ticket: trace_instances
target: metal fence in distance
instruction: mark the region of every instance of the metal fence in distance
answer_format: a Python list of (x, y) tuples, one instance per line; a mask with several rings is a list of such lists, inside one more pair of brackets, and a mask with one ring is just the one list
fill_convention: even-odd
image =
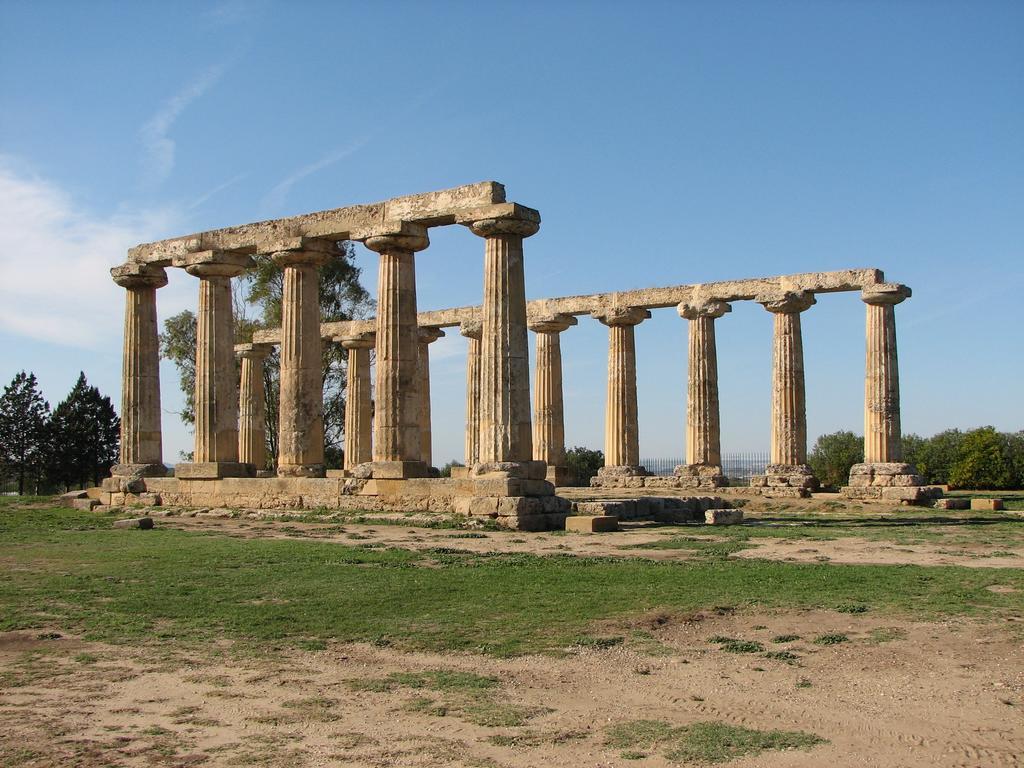
[[(728, 453), (722, 455), (722, 463), (723, 473), (730, 478), (747, 481), (753, 476), (763, 474), (769, 461), (769, 455), (767, 451)], [(660, 476), (671, 476), (676, 466), (685, 463), (685, 459), (681, 457), (653, 457), (641, 459), (641, 464), (652, 474)]]

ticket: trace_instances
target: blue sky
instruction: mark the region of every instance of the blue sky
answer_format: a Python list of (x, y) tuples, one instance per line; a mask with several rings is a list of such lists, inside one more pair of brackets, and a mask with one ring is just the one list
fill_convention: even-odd
[[(35, 371), (51, 404), (65, 396), (80, 371), (119, 402), (122, 296), (106, 274), (135, 243), (222, 226), (493, 179), (505, 183), (510, 199), (540, 209), (545, 224), (526, 244), (528, 296), (540, 297), (796, 272), (873, 266), (914, 289), (914, 297), (897, 308), (905, 431), (927, 434), (949, 427), (1024, 427), (1024, 5), (1013, 2), (489, 3), (59, 2), (3, 0), (0, 17), (0, 382), (24, 368)], [(804, 317), (809, 434), (862, 427), (864, 310), (856, 294), (826, 295)], [(758, 450), (768, 445), (771, 316), (757, 305), (738, 304), (718, 325), (724, 451)], [(671, 309), (637, 327), (641, 447), (644, 457), (683, 454), (686, 324)], [(585, 317), (563, 336), (568, 444), (602, 445), (607, 329)], [(482, 287), (482, 241), (463, 230), (432, 230), (432, 247), (417, 258), (421, 309), (477, 303)], [(432, 347), (434, 463), (462, 456), (465, 340), (452, 332)], [(173, 462), (192, 440), (174, 413), (180, 405), (173, 368), (163, 367), (165, 459)], [(162, 318), (196, 304), (196, 281), (173, 269), (171, 284), (158, 294)], [(375, 255), (361, 251), (365, 285), (375, 292)]]

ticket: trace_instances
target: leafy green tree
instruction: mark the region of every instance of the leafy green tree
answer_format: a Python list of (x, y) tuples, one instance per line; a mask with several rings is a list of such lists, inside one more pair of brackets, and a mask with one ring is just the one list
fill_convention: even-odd
[(7, 477), (17, 477), (18, 493), (23, 495), (28, 487), (36, 491), (48, 460), (48, 426), (50, 407), (37, 388), (37, 381), (34, 374), (22, 371), (15, 376), (0, 398), (0, 462)]
[(54, 410), (49, 423), (50, 447), (48, 477), (49, 484), (66, 488), (81, 487), (88, 483), (98, 485), (118, 459), (120, 421), (109, 397), (102, 395), (97, 388), (88, 384), (85, 374), (81, 372), (79, 378), (69, 394)]
[[(235, 310), (237, 342), (249, 342), (257, 329), (280, 328), (283, 291), (283, 270), (266, 255), (255, 256), (255, 266), (236, 282)], [(372, 314), (374, 303), (359, 281), (361, 271), (354, 263), (354, 247), (352, 243), (340, 243), (341, 253), (320, 268), (319, 298), (321, 322), (334, 322), (364, 318)], [(342, 466), (347, 351), (335, 344), (325, 344), (323, 350), (323, 400), (325, 431), (325, 461), (328, 467)], [(195, 315), (186, 310), (165, 321), (161, 341), (161, 355), (175, 363), (186, 404), (181, 414), (182, 420), (189, 424), (194, 423), (193, 395), (195, 380)], [(267, 421), (266, 426), (268, 455), (273, 461), (277, 456), (278, 434), (280, 359), (277, 349), (266, 358), (264, 370)]]
[(566, 465), (571, 475), (573, 486), (589, 486), (590, 479), (595, 476), (600, 468), (604, 466), (604, 456), (603, 451), (590, 449), (580, 446), (576, 446), (566, 451)]
[(1004, 452), (1008, 459), (1011, 469), (1011, 488), (1017, 489), (1024, 488), (1024, 430), (1012, 433), (1001, 433), (1001, 437), (1004, 442)]
[(863, 438), (849, 431), (840, 431), (820, 436), (815, 443), (808, 457), (808, 464), (823, 487), (837, 489), (848, 484), (849, 474), (853, 465), (864, 462), (864, 449)]
[(904, 437), (904, 460), (916, 466), (920, 476), (929, 484), (951, 485), (950, 473), (958, 458), (964, 435), (960, 430), (950, 429), (939, 433), (925, 440), (915, 437), (920, 443), (915, 444), (913, 440), (909, 441), (912, 450), (908, 452), (908, 440)]
[(1001, 435), (991, 425), (968, 432), (963, 438), (956, 461), (950, 472), (949, 483), (957, 488), (972, 489), (1007, 489), (1013, 484), (1012, 465), (1005, 452), (1006, 444)]
[(439, 476), (443, 478), (450, 478), (452, 473), (452, 469), (456, 467), (464, 467), (464, 464), (456, 460), (452, 460), (439, 469)]

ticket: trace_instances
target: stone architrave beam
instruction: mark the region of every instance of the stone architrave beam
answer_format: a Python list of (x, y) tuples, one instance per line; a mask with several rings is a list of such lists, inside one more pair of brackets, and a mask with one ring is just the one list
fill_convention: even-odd
[(192, 252), (214, 250), (248, 253), (268, 253), (280, 249), (280, 240), (287, 238), (312, 238), (333, 241), (360, 239), (360, 233), (398, 221), (429, 227), (453, 224), (481, 218), (478, 211), (507, 204), (503, 185), (492, 180), (449, 189), (394, 198), (383, 202), (351, 206), (225, 228), (139, 245), (129, 250), (129, 261), (166, 266), (175, 258)]
[[(884, 282), (883, 271), (872, 268), (798, 274), (700, 284), (686, 284), (618, 292), (529, 300), (526, 305), (529, 320), (560, 314), (577, 316), (586, 315), (614, 306), (630, 306), (647, 309), (657, 309), (704, 301), (720, 301), (727, 302), (753, 300), (759, 296), (789, 292), (831, 293), (867, 290)], [(420, 312), (417, 317), (417, 325), (443, 328), (458, 326), (467, 321), (481, 321), (481, 306), (467, 306)], [(373, 331), (377, 327), (374, 319), (322, 323), (321, 332), (324, 339)], [(255, 332), (254, 341), (261, 343), (278, 344), (281, 336), (278, 328)]]

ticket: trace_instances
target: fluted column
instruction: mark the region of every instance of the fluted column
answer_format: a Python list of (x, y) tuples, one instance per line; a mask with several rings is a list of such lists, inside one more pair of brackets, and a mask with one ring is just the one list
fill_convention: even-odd
[(319, 287), (319, 267), (338, 251), (336, 244), (323, 241), (304, 241), (299, 248), (273, 252), (273, 260), (283, 268), (282, 321), (277, 475), (284, 477), (324, 477), (323, 357), (320, 330)]
[(641, 308), (629, 307), (614, 307), (606, 310), (594, 311), (593, 316), (609, 328), (608, 376), (605, 427), (605, 465), (598, 473), (602, 476), (642, 476), (647, 474), (639, 462), (638, 419), (634, 327), (651, 316), (650, 312)]
[(241, 362), (241, 373), (239, 395), (239, 419), (238, 442), (239, 461), (250, 466), (257, 472), (267, 470), (266, 425), (266, 400), (264, 371), (265, 360), (271, 350), (271, 346), (258, 344), (245, 344), (234, 347)]
[(424, 477), (427, 473), (427, 465), (421, 460), (420, 409), (419, 396), (417, 307), (414, 251), (424, 250), (429, 244), (425, 228), (405, 225), (398, 234), (386, 233), (365, 238), (366, 246), (379, 254), (376, 344), (376, 404), (373, 446), (373, 476), (383, 478)]
[(465, 462), (467, 467), (471, 467), (479, 462), (480, 419), (479, 413), (480, 393), (480, 345), (482, 326), (480, 320), (472, 320), (461, 323), (460, 333), (468, 339), (466, 374), (466, 397)]
[(806, 463), (807, 451), (807, 436), (804, 367), (800, 313), (812, 306), (816, 300), (811, 292), (786, 292), (757, 299), (773, 316), (772, 415), (770, 462), (766, 470), (766, 481), (768, 485), (814, 489), (819, 484)]
[(188, 273), (199, 278), (199, 294), (196, 331), (195, 383), (194, 396), (195, 425), (193, 462), (176, 466), (176, 476), (215, 479), (221, 477), (246, 475), (250, 470), (238, 460), (238, 419), (239, 399), (234, 352), (234, 327), (231, 286), (231, 278), (240, 275), (252, 262), (248, 256), (210, 251), (189, 255), (182, 263)]
[(491, 218), (475, 221), (470, 225), (473, 232), (485, 239), (484, 290), (482, 311), (480, 425), (479, 463), (483, 472), (495, 464), (532, 462), (532, 429), (530, 407), (530, 389), (523, 251), (523, 239), (539, 230), (539, 216), (519, 218)]
[(165, 269), (143, 264), (128, 263), (110, 270), (114, 281), (125, 289), (125, 311), (123, 349), (121, 426), (119, 463), (112, 468), (112, 475), (164, 476), (167, 472), (163, 462), (160, 400), (158, 327), (156, 307), (156, 289), (167, 285)]
[(923, 479), (917, 476), (915, 468), (903, 461), (901, 437), (899, 377), (894, 306), (911, 296), (911, 290), (906, 285), (886, 283), (863, 288), (861, 296), (866, 305), (866, 345), (864, 431), (864, 463), (852, 466), (850, 476), (850, 486), (871, 487), (895, 486), (905, 488), (923, 485)]
[(420, 408), (420, 459), (427, 465), (428, 469), (432, 467), (432, 440), (430, 386), (429, 345), (446, 334), (438, 327), (420, 327), (418, 338), (418, 369), (419, 377), (418, 392)]
[(536, 333), (536, 358), (533, 445), (533, 459), (547, 463), (547, 480), (557, 486), (566, 484), (568, 480), (565, 446), (562, 365), (560, 343), (560, 334), (569, 327), (578, 324), (577, 319), (570, 315), (557, 314), (534, 319), (529, 324), (529, 328)]
[(696, 487), (716, 487), (726, 484), (721, 468), (720, 417), (715, 320), (731, 310), (729, 303), (718, 300), (692, 300), (678, 305), (677, 309), (681, 317), (689, 320), (686, 443), (686, 464), (676, 467), (675, 475)]
[(372, 461), (372, 406), (370, 372), (370, 351), (375, 345), (375, 333), (366, 333), (340, 338), (340, 344), (348, 351), (345, 418), (344, 429), (344, 469), (350, 470), (359, 465)]

